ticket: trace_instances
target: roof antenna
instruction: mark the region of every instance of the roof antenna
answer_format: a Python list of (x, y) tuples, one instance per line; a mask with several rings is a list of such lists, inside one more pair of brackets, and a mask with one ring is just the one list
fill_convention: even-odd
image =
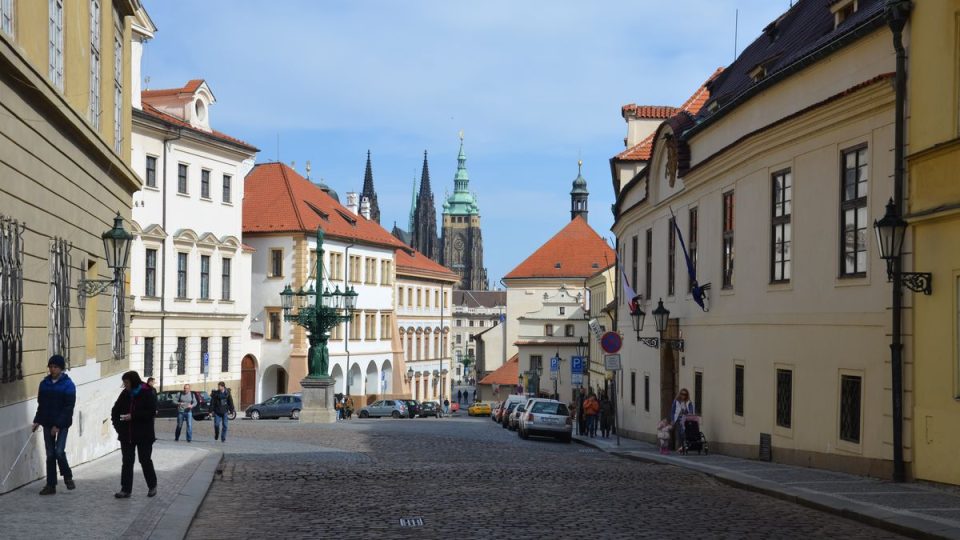
[(738, 40), (738, 29), (739, 9), (736, 9), (735, 16), (735, 29), (734, 58), (735, 62), (737, 58)]
[(277, 132), (276, 137), (277, 156), (276, 157), (278, 163), (281, 163), (280, 154), (280, 137), (279, 132)]

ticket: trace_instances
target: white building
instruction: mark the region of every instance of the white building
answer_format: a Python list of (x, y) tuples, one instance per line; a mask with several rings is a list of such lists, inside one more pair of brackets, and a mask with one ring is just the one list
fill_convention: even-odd
[(263, 334), (262, 350), (254, 372), (244, 375), (244, 380), (256, 387), (257, 401), (279, 393), (299, 391), (301, 380), (308, 374), (306, 358), (309, 345), (305, 329), (283, 319), (280, 293), (288, 284), (295, 290), (316, 286), (316, 234), (318, 227), (324, 230), (323, 287), (355, 288), (358, 295), (356, 312), (349, 324), (342, 324), (331, 332), (329, 340), (329, 374), (336, 380), (336, 391), (356, 396), (390, 395), (402, 390), (403, 376), (395, 367), (403, 361), (394, 316), (395, 250), (407, 247), (373, 221), (361, 214), (356, 194), (348, 194), (348, 206), (343, 206), (324, 189), (303, 177), (290, 167), (276, 162), (256, 165), (246, 178), (245, 185), (243, 240), (255, 249), (252, 271), (252, 311), (255, 331)]
[(453, 343), (453, 356), (456, 367), (454, 374), (455, 379), (478, 379), (500, 367), (505, 361), (504, 350), (495, 351), (489, 350), (486, 358), (482, 358), (478, 350), (476, 337), (497, 325), (506, 312), (506, 291), (478, 291), (458, 290), (453, 292), (453, 304), (454, 324), (452, 329)]
[(405, 361), (404, 375), (409, 379), (410, 394), (414, 399), (439, 401), (449, 398), (454, 378), (450, 374), (453, 368), (450, 351), (451, 305), (452, 287), (460, 280), (459, 275), (414, 250), (407, 249), (396, 250), (396, 273), (397, 277), (396, 312), (399, 334)]
[[(172, 390), (186, 383), (209, 390), (219, 381), (224, 381), (244, 403), (251, 397), (240, 389), (241, 360), (248, 354), (258, 355), (257, 343), (251, 342), (249, 313), (251, 249), (242, 245), (243, 178), (253, 165), (257, 148), (211, 128), (210, 108), (217, 101), (205, 80), (190, 80), (184, 87), (143, 91), (133, 97), (132, 165), (143, 181), (143, 188), (133, 196), (133, 225), (135, 240), (131, 250), (130, 292), (135, 302), (131, 314), (130, 342), (131, 368), (146, 376), (157, 377), (159, 387)], [(134, 26), (134, 79), (139, 81), (139, 63), (143, 44), (154, 29), (147, 23)]]
[[(518, 317), (518, 339), (516, 343), (521, 366), (527, 369), (518, 374), (524, 377), (524, 386), (529, 394), (543, 394), (558, 395), (563, 400), (574, 399), (572, 389), (577, 388), (587, 388), (586, 365), (582, 363), (578, 381), (573, 380), (571, 358), (575, 356), (587, 357), (588, 326), (582, 290), (571, 291), (562, 286), (551, 292), (544, 292), (538, 309)], [(557, 369), (552, 370), (551, 358), (559, 358)], [(578, 351), (578, 345), (584, 347), (583, 351)]]

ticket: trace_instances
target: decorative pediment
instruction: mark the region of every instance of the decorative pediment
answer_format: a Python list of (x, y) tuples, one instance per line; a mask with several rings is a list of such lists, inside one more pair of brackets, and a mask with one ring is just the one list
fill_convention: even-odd
[(212, 233), (208, 232), (200, 236), (196, 243), (199, 247), (211, 250), (215, 249), (220, 243), (219, 239)]
[(187, 247), (191, 247), (197, 243), (199, 239), (199, 237), (196, 232), (190, 229), (180, 229), (173, 235), (174, 243), (177, 245)]
[(242, 244), (238, 238), (232, 235), (228, 235), (220, 239), (219, 248), (226, 251), (235, 251), (241, 248)]

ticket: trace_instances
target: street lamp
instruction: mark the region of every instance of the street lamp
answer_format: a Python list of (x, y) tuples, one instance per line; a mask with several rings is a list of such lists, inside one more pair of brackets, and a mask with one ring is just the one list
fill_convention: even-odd
[(126, 231), (123, 226), (123, 219), (119, 212), (115, 215), (113, 227), (101, 235), (104, 246), (105, 256), (108, 267), (114, 271), (114, 278), (107, 280), (80, 280), (78, 284), (78, 294), (85, 298), (101, 295), (108, 287), (121, 284), (123, 280), (123, 273), (128, 264), (133, 235)]
[(414, 371), (412, 367), (409, 367), (405, 375), (405, 379), (408, 384), (411, 382), (414, 376)]
[(639, 336), (639, 330), (642, 326), (645, 315), (638, 307), (634, 313), (640, 310), (640, 314), (634, 315), (634, 327), (637, 332), (637, 340), (646, 345), (653, 348), (658, 348), (664, 345), (669, 345), (672, 349), (682, 351), (684, 350), (684, 339), (663, 338), (663, 333), (667, 330), (670, 312), (663, 304), (662, 299), (659, 299), (657, 308), (652, 313), (656, 325), (656, 329), (660, 337), (643, 337)]
[[(329, 354), (327, 346), (330, 330), (337, 325), (350, 319), (356, 307), (358, 293), (351, 287), (341, 292), (338, 285), (333, 292), (323, 286), (323, 244), (324, 234), (321, 228), (317, 228), (317, 248), (316, 289), (312, 285), (307, 291), (301, 287), (295, 292), (288, 283), (280, 294), (285, 320), (295, 323), (307, 329), (310, 346), (308, 353), (308, 379), (330, 379), (328, 372)], [(314, 300), (313, 305), (308, 302), (311, 296)], [(293, 306), (297, 306), (297, 312), (293, 313)]]
[(887, 267), (888, 283), (898, 279), (903, 285), (915, 292), (921, 292), (926, 295), (932, 295), (932, 273), (926, 272), (907, 272), (899, 271), (895, 262), (901, 260), (906, 229), (908, 224), (898, 213), (892, 198), (887, 202), (885, 215), (879, 220), (875, 220), (874, 226), (877, 237), (881, 258), (885, 260)]

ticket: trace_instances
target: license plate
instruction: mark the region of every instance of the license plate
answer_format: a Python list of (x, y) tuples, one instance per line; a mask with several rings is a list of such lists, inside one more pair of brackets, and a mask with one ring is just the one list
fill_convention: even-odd
[(559, 424), (558, 419), (546, 417), (547, 418), (541, 418), (541, 422), (548, 424)]

